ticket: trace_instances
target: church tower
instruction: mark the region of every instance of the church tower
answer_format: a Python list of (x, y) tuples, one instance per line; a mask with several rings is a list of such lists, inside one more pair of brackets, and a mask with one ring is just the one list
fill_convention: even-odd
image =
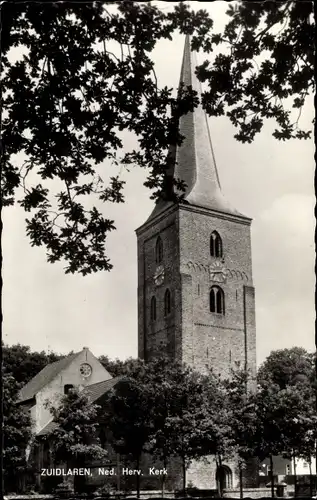
[[(256, 367), (256, 346), (254, 289), (252, 279), (251, 246), (250, 231), (251, 219), (241, 214), (227, 201), (222, 193), (206, 115), (201, 106), (181, 117), (179, 125), (181, 134), (186, 137), (176, 150), (173, 175), (186, 183), (185, 200), (178, 204), (169, 202), (158, 202), (149, 218), (137, 231), (138, 247), (138, 356), (147, 360), (156, 355), (163, 354), (182, 361), (203, 372), (208, 368), (213, 368), (214, 372), (224, 377), (230, 374), (231, 368), (248, 367), (254, 374)], [(195, 74), (196, 54), (190, 50), (190, 36), (186, 36), (180, 81), (186, 86), (191, 86), (200, 96), (202, 88)]]

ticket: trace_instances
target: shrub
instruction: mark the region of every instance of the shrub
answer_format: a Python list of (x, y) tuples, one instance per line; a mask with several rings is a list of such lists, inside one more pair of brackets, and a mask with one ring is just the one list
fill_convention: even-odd
[(109, 483), (105, 483), (105, 484), (98, 488), (96, 492), (96, 494), (98, 497), (109, 498), (111, 494), (111, 486)]
[(73, 495), (73, 489), (71, 485), (69, 483), (63, 482), (64, 483), (60, 483), (56, 488), (54, 492), (54, 496), (57, 498), (68, 498)]

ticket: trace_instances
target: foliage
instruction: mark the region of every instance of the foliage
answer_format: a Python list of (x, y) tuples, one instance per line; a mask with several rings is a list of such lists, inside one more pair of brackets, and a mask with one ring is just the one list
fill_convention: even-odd
[(186, 482), (186, 471), (193, 459), (199, 458), (208, 453), (226, 454), (228, 450), (227, 438), (229, 426), (228, 419), (224, 419), (228, 408), (224, 408), (224, 394), (219, 381), (211, 374), (207, 377), (201, 376), (190, 368), (164, 358), (159, 357), (145, 364), (141, 361), (128, 362), (128, 377), (116, 385), (109, 402), (109, 411), (104, 418), (109, 423), (114, 440), (114, 447), (117, 452), (131, 455), (138, 465), (143, 452), (150, 453), (166, 467), (173, 456), (182, 458), (184, 486)]
[[(69, 3), (39, 4), (4, 4), (2, 42), (4, 76), (2, 80), (4, 100), (3, 204), (13, 204), (17, 186), (23, 187), (24, 196), (19, 202), (26, 212), (37, 211), (27, 222), (27, 231), (33, 246), (45, 245), (50, 263), (65, 259), (68, 263), (66, 272), (86, 274), (100, 270), (110, 270), (112, 266), (104, 253), (105, 236), (115, 228), (114, 221), (104, 217), (98, 208), (91, 203), (105, 202), (120, 203), (124, 201), (123, 192), (124, 183), (115, 172), (118, 163), (149, 168), (148, 186), (159, 190), (165, 182), (165, 158), (169, 144), (180, 139), (175, 123), (175, 115), (185, 113), (193, 107), (192, 92), (184, 91), (177, 102), (169, 88), (159, 89), (150, 55), (159, 39), (170, 38), (177, 27), (183, 32), (188, 22), (198, 33), (202, 26), (211, 27), (212, 23), (205, 12), (193, 13), (183, 5), (167, 15), (148, 3), (124, 1), (114, 2), (73, 4)], [(130, 151), (122, 155), (122, 130), (134, 133), (138, 140), (138, 151)], [(22, 58), (12, 62), (8, 51), (16, 46), (25, 48)], [(105, 161), (111, 165), (109, 186), (101, 179), (107, 177), (98, 166)], [(19, 166), (14, 165), (14, 157), (17, 153), (25, 159)], [(176, 108), (172, 117), (170, 107)]]
[(97, 497), (108, 498), (111, 496), (111, 491), (112, 491), (111, 487), (109, 483), (106, 483), (101, 486), (101, 487), (97, 489), (96, 494), (99, 496)]
[(73, 489), (71, 484), (65, 481), (59, 484), (58, 484), (54, 491), (54, 496), (58, 498), (69, 498), (73, 493)]
[(17, 393), (21, 386), (10, 373), (4, 372), (2, 379), (3, 389), (3, 404), (2, 408), (3, 412), (3, 467), (5, 486), (5, 490), (10, 489), (13, 485), (17, 483), (17, 478), (26, 468), (26, 448), (32, 436), (31, 425), (31, 419), (29, 414), (23, 407), (16, 404), (17, 400)]
[[(249, 458), (255, 456), (262, 460), (281, 454), (287, 457), (301, 457), (310, 461), (315, 449), (317, 423), (315, 407), (316, 381), (314, 370), (314, 356), (300, 347), (272, 352), (259, 370), (257, 391), (247, 391), (249, 384), (249, 375), (242, 371), (233, 372), (230, 380), (221, 381), (211, 373), (207, 376), (200, 375), (176, 362), (161, 358), (145, 363), (141, 360), (111, 361), (106, 356), (100, 357), (105, 367), (114, 375), (124, 376), (111, 392), (107, 393), (100, 403), (102, 407), (91, 402), (86, 395), (75, 390), (62, 397), (59, 405), (49, 404), (53, 419), (58, 425), (48, 437), (52, 443), (56, 463), (67, 461), (70, 466), (82, 466), (87, 460), (106, 457), (106, 453), (99, 439), (104, 426), (111, 432), (108, 436), (116, 452), (132, 457), (139, 464), (142, 452), (147, 452), (163, 462), (165, 467), (174, 456), (182, 457), (184, 477), (191, 460), (214, 454), (218, 464), (237, 453), (241, 466)], [(28, 347), (19, 345), (11, 348), (5, 346), (4, 385), (4, 467), (7, 482), (12, 480), (16, 471), (25, 466), (25, 449), (31, 437), (31, 417), (15, 402), (20, 385), (11, 373), (15, 362), (22, 368), (22, 372), (27, 378), (43, 361), (46, 353), (32, 353)]]
[(135, 371), (134, 370), (135, 363), (139, 362), (131, 357), (123, 361), (117, 358), (112, 360), (106, 355), (99, 356), (99, 360), (106, 370), (114, 377), (121, 375), (126, 375), (128, 376)]
[[(154, 430), (151, 442), (151, 452), (163, 462), (165, 467), (171, 457), (181, 457), (183, 465), (183, 489), (186, 485), (186, 471), (193, 459), (201, 457), (202, 451), (201, 439), (203, 428), (203, 410), (207, 402), (205, 388), (207, 380), (189, 367), (168, 359), (158, 358), (148, 365), (153, 388), (160, 388), (154, 392), (154, 398), (152, 402)], [(217, 391), (217, 385), (213, 379), (213, 390)]]
[[(200, 454), (203, 458), (203, 456), (213, 455), (215, 458), (217, 469), (222, 467), (223, 460), (232, 458), (234, 451), (234, 447), (235, 443), (232, 436), (231, 421), (232, 415), (229, 396), (225, 381), (215, 377), (211, 371), (210, 375), (206, 378), (204, 403), (201, 409), (200, 434), (201, 447)], [(218, 493), (221, 497), (223, 493), (223, 485), (220, 476), (216, 475)]]
[(314, 452), (317, 435), (317, 418), (315, 404), (316, 403), (313, 392), (309, 390), (309, 387), (304, 388), (303, 386), (299, 387), (290, 387), (280, 392), (284, 400), (284, 404), (286, 409), (285, 414), (286, 437), (284, 455), (290, 458), (295, 457), (301, 457), (309, 460), (313, 456)]
[(292, 348), (273, 351), (267, 358), (264, 363), (260, 366), (258, 373), (258, 382), (263, 386), (266, 384), (275, 385), (280, 389), (284, 389), (288, 386), (294, 386), (298, 384), (304, 384), (302, 385), (313, 384), (315, 377), (315, 355), (300, 347), (294, 347)]
[(293, 347), (295, 348), (273, 351), (260, 368), (258, 379), (261, 386), (274, 388), (280, 400), (280, 408), (284, 407), (285, 433), (285, 444), (284, 455), (291, 457), (295, 456), (305, 458), (309, 461), (314, 452), (316, 437), (317, 422), (316, 411), (316, 389), (315, 354), (309, 353), (303, 348)]
[(275, 119), (277, 126), (272, 135), (277, 139), (286, 140), (293, 138), (306, 139), (310, 137), (311, 130), (300, 130), (299, 121), (303, 106), (308, 95), (313, 93), (315, 84), (314, 79), (314, 67), (315, 25), (313, 13), (313, 2), (308, 1), (302, 2), (285, 0), (277, 2), (241, 2), (230, 4), (227, 13), (230, 19), (222, 33), (212, 35), (206, 40), (195, 40), (194, 46), (198, 48), (202, 46), (206, 52), (212, 51), (215, 45), (219, 45), (219, 52), (213, 63), (205, 62), (199, 69), (199, 77), (209, 85), (208, 91), (204, 93), (203, 98), (206, 109), (209, 114), (216, 116), (226, 115), (239, 131), (234, 137), (240, 141), (250, 143), (261, 130), (265, 119)]
[(262, 458), (280, 454), (288, 458), (302, 457), (310, 461), (315, 449), (317, 424), (316, 411), (316, 380), (314, 370), (314, 361), (315, 355), (308, 353), (303, 348), (295, 348), (272, 352), (271, 354), (259, 369), (259, 385), (256, 398), (257, 408), (257, 429), (254, 441), (257, 455)]
[(132, 379), (124, 379), (117, 384), (115, 391), (112, 395), (110, 403), (111, 407), (111, 419), (110, 428), (113, 438), (114, 449), (119, 453), (130, 455), (137, 461), (140, 457), (145, 448), (145, 445), (148, 441), (152, 428), (152, 422), (148, 405), (149, 397), (148, 392), (151, 390), (149, 386), (142, 383), (142, 380), (136, 381)]
[[(109, 413), (105, 415), (105, 420), (110, 423), (110, 427), (114, 440), (114, 447), (117, 452), (131, 455), (137, 464), (138, 469), (142, 452), (150, 453), (166, 467), (172, 457), (181, 457), (183, 461), (184, 481), (187, 468), (193, 458), (201, 456), (201, 440), (203, 408), (206, 402), (204, 389), (206, 381), (199, 375), (193, 372), (190, 368), (164, 358), (157, 358), (145, 364), (141, 361), (130, 361), (126, 366), (126, 379), (117, 384), (109, 402)], [(216, 388), (215, 381), (212, 389)], [(139, 481), (136, 488), (139, 489)]]
[[(12, 374), (16, 381), (20, 383), (26, 384), (46, 366), (49, 364), (59, 360), (65, 356), (52, 352), (47, 353), (43, 351), (39, 352), (35, 351), (31, 351), (30, 347), (22, 344), (16, 344), (11, 346), (4, 344), (2, 345), (3, 363), (3, 370), (7, 373)], [(129, 375), (130, 372), (134, 370), (133, 366), (136, 361), (132, 358), (129, 358), (123, 361), (117, 358), (113, 360), (106, 355), (101, 355), (99, 360), (105, 368), (114, 377), (121, 375)]]
[[(132, 367), (129, 377), (123, 378), (107, 396), (107, 401), (104, 407), (103, 422), (110, 430), (112, 446), (116, 452), (131, 457), (136, 465), (136, 469), (139, 469), (141, 455), (145, 450), (148, 442), (153, 431), (152, 408), (150, 404), (153, 389), (152, 385), (148, 383), (147, 376), (147, 368), (142, 360), (135, 360)], [(138, 498), (140, 490), (140, 478), (138, 474), (136, 477), (136, 487)]]
[(17, 382), (25, 384), (41, 371), (47, 364), (54, 362), (60, 359), (61, 355), (50, 353), (31, 351), (29, 346), (18, 344), (10, 346), (6, 345), (2, 345), (3, 367), (4, 371), (11, 374)]
[[(256, 386), (256, 381), (251, 379), (249, 372), (244, 370), (233, 370), (230, 379), (224, 381), (228, 404), (228, 419), (230, 423), (229, 430), (229, 441), (231, 449), (234, 453), (238, 460), (240, 497), (243, 496), (244, 479), (246, 476), (243, 470), (248, 470), (248, 474), (255, 472), (255, 438), (257, 430), (257, 408), (256, 395), (254, 389)], [(219, 485), (221, 490), (223, 485)]]
[(52, 444), (52, 450), (54, 458), (57, 463), (63, 463), (72, 464), (73, 467), (80, 466), (90, 460), (104, 458), (108, 453), (101, 447), (98, 434), (99, 422), (99, 406), (89, 400), (87, 395), (74, 389), (63, 396), (58, 404), (50, 402), (47, 405), (53, 417), (53, 421), (58, 425), (46, 436)]
[(240, 461), (241, 467), (245, 461), (254, 456), (254, 438), (256, 431), (256, 426), (257, 422), (256, 415), (256, 396), (254, 392), (249, 390), (250, 376), (247, 371), (238, 370), (233, 372), (229, 380), (224, 381), (224, 385), (226, 391), (229, 411), (228, 416), (230, 423), (230, 430), (231, 442), (234, 443), (234, 449), (237, 454)]
[(205, 399), (205, 403), (203, 409), (204, 415), (202, 415), (202, 419), (204, 419), (204, 427), (203, 446), (202, 451), (218, 456), (227, 457), (231, 454), (231, 446), (228, 422), (229, 413), (227, 393), (222, 381), (219, 377), (215, 377), (211, 370), (210, 373), (205, 379), (204, 395)]
[[(177, 127), (179, 117), (191, 110), (199, 103), (192, 89), (182, 89), (174, 99), (172, 89), (159, 87), (151, 53), (161, 39), (171, 39), (175, 31), (192, 34), (192, 47), (207, 52), (220, 49), (213, 62), (206, 62), (198, 68), (198, 77), (210, 86), (203, 96), (203, 104), (208, 114), (215, 116), (226, 115), (239, 130), (235, 137), (242, 142), (251, 142), (262, 127), (264, 119), (276, 119), (279, 128), (273, 134), (277, 139), (308, 138), (310, 132), (302, 130), (287, 108), (291, 97), (294, 110), (300, 114), (303, 105), (314, 84), (313, 74), (314, 26), (311, 2), (241, 2), (234, 6), (230, 5), (228, 23), (222, 34), (213, 32), (213, 21), (204, 10), (193, 12), (182, 2), (165, 12), (149, 2), (120, 1), (83, 3), (57, 2), (43, 5), (38, 3), (3, 3), (2, 8), (2, 84), (3, 106), (2, 201), (5, 206), (14, 204), (17, 197), (20, 205), (31, 216), (26, 221), (27, 233), (33, 246), (45, 246), (49, 262), (66, 261), (66, 273), (90, 273), (113, 268), (105, 248), (107, 235), (115, 229), (115, 222), (104, 214), (100, 207), (103, 203), (124, 203), (124, 182), (117, 167), (139, 166), (148, 170), (146, 185), (151, 189), (153, 198), (167, 197), (180, 202), (174, 187), (185, 188), (183, 183), (168, 176), (170, 164), (168, 150), (182, 140)], [(122, 132), (132, 133), (138, 142), (137, 149), (124, 152)]]

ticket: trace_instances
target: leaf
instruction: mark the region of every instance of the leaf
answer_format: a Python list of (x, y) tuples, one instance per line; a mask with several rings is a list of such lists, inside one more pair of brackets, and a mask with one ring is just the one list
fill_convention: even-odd
[[(200, 99), (191, 89), (180, 88), (176, 98), (172, 90), (161, 86), (155, 72), (152, 51), (163, 38), (171, 40), (176, 31), (192, 35), (192, 48), (210, 53), (217, 47), (215, 58), (196, 67), (197, 76), (207, 87), (202, 97), (202, 105), (210, 116), (226, 116), (236, 128), (235, 140), (250, 144), (262, 130), (262, 126), (268, 119), (277, 122), (272, 136), (278, 140), (309, 139), (312, 131), (301, 129), (297, 109), (301, 110), (314, 88), (314, 50), (315, 24), (311, 2), (282, 2), (242, 2), (229, 7), (226, 25), (221, 33), (214, 32), (213, 19), (203, 10), (194, 11), (182, 2), (165, 11), (147, 2), (117, 2), (115, 14), (107, 14), (107, 3), (56, 4), (44, 5), (32, 3), (25, 6), (3, 3), (2, 10), (5, 21), (2, 26), (3, 102), (2, 176), (1, 183), (3, 206), (12, 206), (21, 187), (20, 207), (33, 216), (25, 222), (31, 246), (44, 246), (49, 263), (64, 261), (66, 273), (80, 273), (84, 276), (91, 273), (111, 270), (112, 265), (107, 252), (107, 236), (115, 227), (115, 222), (100, 215), (92, 217), (95, 194), (102, 203), (124, 203), (124, 183), (113, 172), (113, 165), (146, 168), (147, 176), (145, 184), (151, 191), (151, 198), (157, 200), (163, 198), (178, 203), (183, 199), (177, 190), (184, 187), (179, 179), (170, 179), (168, 152), (183, 140), (178, 131), (178, 118), (197, 107)], [(127, 152), (120, 132), (133, 134), (138, 146)], [(23, 55), (17, 60), (11, 57), (10, 50), (23, 48)], [(103, 178), (102, 186), (95, 186), (95, 179)], [(109, 185), (103, 183), (110, 177)]]

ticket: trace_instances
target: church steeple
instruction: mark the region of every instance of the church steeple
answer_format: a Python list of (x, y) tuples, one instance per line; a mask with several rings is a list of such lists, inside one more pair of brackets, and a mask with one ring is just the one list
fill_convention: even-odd
[[(197, 206), (238, 216), (242, 216), (225, 198), (222, 192), (209, 130), (207, 116), (200, 103), (194, 110), (181, 117), (179, 121), (179, 131), (184, 138), (182, 144), (176, 147), (173, 153), (173, 174), (174, 178), (183, 180), (187, 186), (184, 197), (187, 203)], [(191, 43), (190, 36), (186, 35), (180, 79), (180, 84), (190, 87), (197, 92), (199, 99), (201, 99), (201, 85), (195, 73), (197, 65), (197, 57), (196, 52), (191, 51)], [(159, 202), (156, 206), (150, 217), (151, 218), (166, 208), (170, 204)]]
[[(240, 214), (230, 206), (222, 193), (212, 147), (206, 114), (199, 105), (194, 111), (181, 117), (179, 124), (180, 132), (185, 138), (180, 146), (176, 148), (174, 168), (169, 173), (184, 180), (188, 186), (182, 203), (160, 200), (149, 219), (137, 229), (138, 249), (138, 323), (139, 357), (147, 360), (163, 355), (182, 362), (203, 373), (210, 369), (224, 378), (229, 378), (235, 365), (249, 368), (254, 375), (256, 370), (256, 343), (254, 289), (252, 278), (251, 239), (251, 219)], [(200, 84), (195, 74), (196, 64), (196, 54), (190, 51), (190, 38), (186, 37), (181, 76), (181, 81), (201, 95)]]
[[(192, 113), (188, 113), (180, 118), (179, 127), (180, 133), (185, 137), (181, 145), (176, 148), (174, 173), (174, 177), (184, 180), (187, 186), (185, 197), (186, 201), (191, 204), (219, 211), (236, 215), (241, 215), (227, 202), (222, 192), (208, 125), (207, 115), (200, 104)], [(190, 36), (186, 35), (180, 82), (196, 91), (200, 99), (201, 97), (201, 85), (195, 73), (197, 65), (197, 57), (196, 52), (191, 52), (191, 45)]]

